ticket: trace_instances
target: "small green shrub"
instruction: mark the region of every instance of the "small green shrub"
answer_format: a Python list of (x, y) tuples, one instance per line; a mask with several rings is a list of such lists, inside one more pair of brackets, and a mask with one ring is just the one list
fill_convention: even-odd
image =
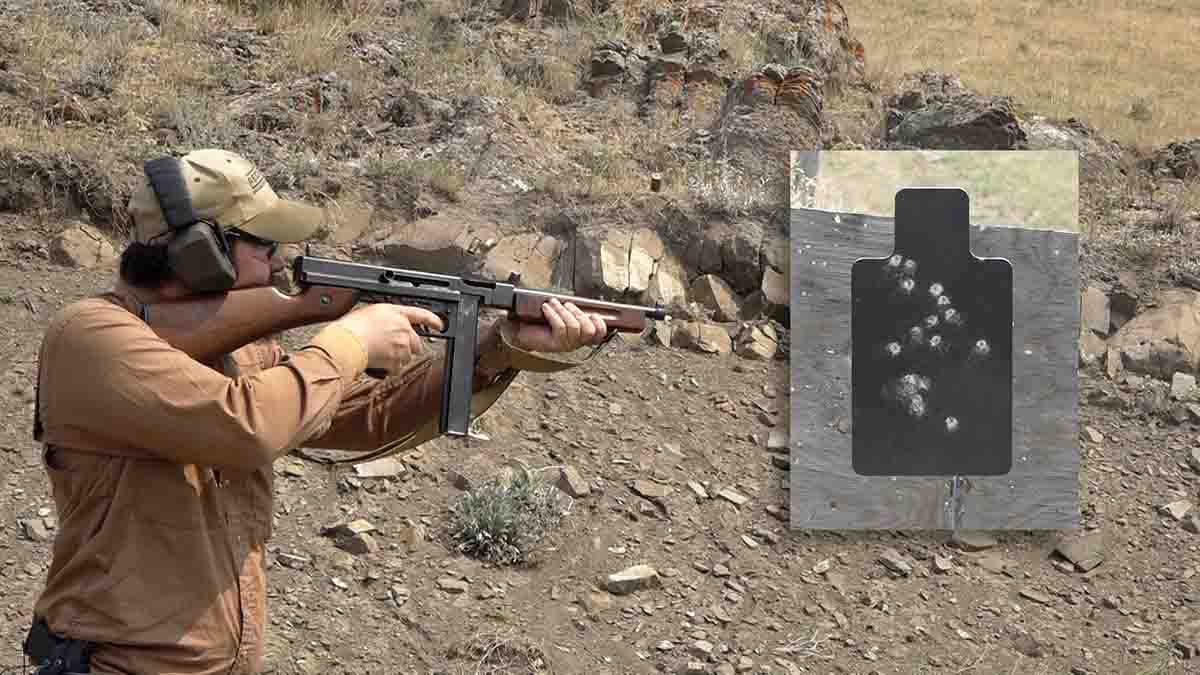
[(510, 479), (506, 476), (495, 477), (474, 486), (455, 501), (451, 508), (449, 532), (459, 551), (471, 557), (495, 563), (508, 564), (527, 562), (536, 546), (546, 534), (557, 526), (565, 513), (558, 488), (552, 483), (524, 470), (514, 470)]

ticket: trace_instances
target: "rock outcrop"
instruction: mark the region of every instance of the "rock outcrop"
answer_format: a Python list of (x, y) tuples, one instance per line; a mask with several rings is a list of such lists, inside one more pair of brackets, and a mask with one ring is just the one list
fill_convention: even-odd
[(1112, 363), (1111, 368), (1142, 374), (1169, 381), (1177, 371), (1195, 375), (1200, 367), (1200, 292), (1189, 289), (1173, 289), (1160, 295), (1158, 305), (1132, 318), (1107, 340), (1107, 359), (1119, 358), (1119, 363)]
[(1030, 150), (1073, 150), (1078, 153), (1080, 179), (1084, 182), (1094, 178), (1109, 178), (1117, 171), (1122, 159), (1123, 150), (1119, 143), (1104, 138), (1093, 128), (1084, 122), (1072, 117), (1062, 121), (1036, 115), (1023, 120), (1021, 127), (1026, 135), (1025, 147)]
[(98, 164), (70, 153), (47, 153), (0, 150), (0, 175), (5, 176), (0, 182), (0, 211), (29, 211), (54, 207), (67, 216), (85, 214), (92, 224), (105, 229), (122, 228), (127, 222), (124, 205), (128, 198), (128, 188), (120, 185)]
[(1150, 156), (1139, 163), (1139, 168), (1157, 177), (1171, 177), (1183, 180), (1191, 178), (1200, 177), (1200, 139), (1194, 139), (1183, 142), (1172, 142), (1157, 150)]
[(887, 143), (892, 149), (905, 148), (952, 150), (1009, 150), (1023, 148), (1028, 137), (1018, 122), (1010, 100), (1006, 97), (984, 96), (966, 88), (956, 75), (922, 70), (905, 78), (898, 87), (899, 93), (888, 98), (885, 122)]
[(777, 64), (770, 64), (757, 69), (747, 77), (731, 86), (726, 93), (718, 118), (709, 132), (709, 144), (713, 157), (727, 161), (750, 176), (772, 178), (787, 176), (791, 152), (799, 148), (819, 148), (832, 137), (832, 129), (825, 121), (823, 113), (823, 94), (824, 82), (816, 70), (800, 64), (790, 68)]

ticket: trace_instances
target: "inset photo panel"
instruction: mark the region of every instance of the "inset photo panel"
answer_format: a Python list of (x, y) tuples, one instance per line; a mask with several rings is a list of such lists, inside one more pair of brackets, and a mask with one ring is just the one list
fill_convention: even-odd
[(1078, 158), (1069, 151), (812, 151), (792, 154), (790, 258), (790, 525), (799, 529), (1071, 529), (1078, 525), (1078, 384), (1080, 301), (1078, 263)]

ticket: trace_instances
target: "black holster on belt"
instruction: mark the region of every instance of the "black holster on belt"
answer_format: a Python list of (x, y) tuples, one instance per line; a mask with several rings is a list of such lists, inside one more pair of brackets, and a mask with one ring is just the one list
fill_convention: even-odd
[(67, 675), (79, 673), (90, 673), (90, 657), (94, 644), (88, 641), (68, 638), (56, 634), (51, 631), (43, 618), (35, 618), (23, 645), (24, 653), (32, 658), (37, 668), (34, 675)]

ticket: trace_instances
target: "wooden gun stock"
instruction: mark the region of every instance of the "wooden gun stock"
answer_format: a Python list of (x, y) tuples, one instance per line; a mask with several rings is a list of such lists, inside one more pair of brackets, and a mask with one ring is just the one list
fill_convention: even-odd
[(351, 289), (312, 286), (297, 295), (288, 295), (273, 287), (241, 289), (217, 295), (204, 296), (148, 305), (146, 309), (146, 322), (163, 339), (200, 362), (209, 363), (216, 358), (269, 335), (310, 324), (335, 320), (349, 311), (357, 301), (358, 292)]

